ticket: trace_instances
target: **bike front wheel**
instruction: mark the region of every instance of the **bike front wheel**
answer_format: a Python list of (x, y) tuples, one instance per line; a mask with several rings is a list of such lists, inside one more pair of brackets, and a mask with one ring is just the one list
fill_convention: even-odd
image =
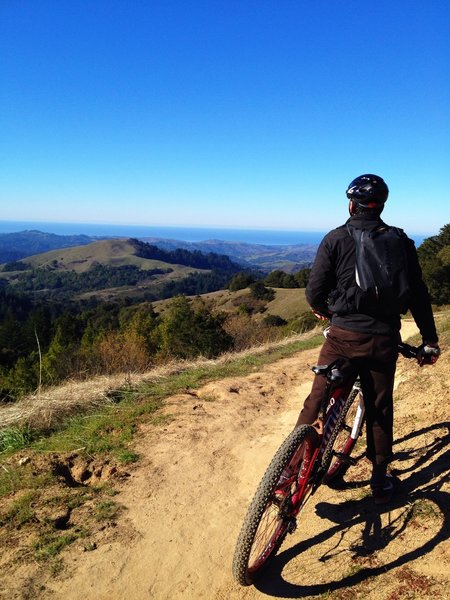
[[(295, 519), (299, 506), (303, 506), (311, 486), (308, 486), (308, 480), (318, 443), (319, 436), (311, 425), (303, 425), (294, 429), (279, 448), (268, 467), (259, 485), (247, 512), (236, 546), (233, 562), (233, 573), (237, 582), (242, 585), (250, 585), (276, 554), (288, 532), (295, 528)], [(291, 501), (295, 497), (295, 507)]]

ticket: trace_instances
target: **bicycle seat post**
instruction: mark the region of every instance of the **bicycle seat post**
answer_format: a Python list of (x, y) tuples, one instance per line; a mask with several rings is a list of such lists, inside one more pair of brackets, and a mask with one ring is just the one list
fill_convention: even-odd
[(318, 420), (320, 424), (317, 428), (321, 434), (330, 396), (333, 387), (342, 384), (345, 379), (345, 374), (341, 371), (342, 361), (339, 359), (328, 365), (319, 365), (312, 367), (313, 372), (318, 376), (322, 376), (326, 377), (327, 381), (319, 411)]

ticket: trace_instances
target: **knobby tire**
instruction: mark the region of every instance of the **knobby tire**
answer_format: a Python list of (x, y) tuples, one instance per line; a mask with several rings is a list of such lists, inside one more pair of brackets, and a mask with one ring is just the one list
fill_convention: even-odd
[(281, 476), (284, 470), (291, 467), (289, 466), (294, 457), (297, 465), (296, 476), (303, 466), (312, 456), (318, 444), (318, 436), (316, 431), (311, 425), (303, 425), (294, 429), (279, 448), (268, 467), (258, 487), (255, 495), (249, 507), (240, 533), (237, 542), (233, 562), (233, 575), (238, 583), (245, 586), (250, 585), (276, 554), (286, 536), (290, 526), (295, 521), (294, 517), (290, 518), (285, 514), (275, 496), (275, 490), (279, 489)]

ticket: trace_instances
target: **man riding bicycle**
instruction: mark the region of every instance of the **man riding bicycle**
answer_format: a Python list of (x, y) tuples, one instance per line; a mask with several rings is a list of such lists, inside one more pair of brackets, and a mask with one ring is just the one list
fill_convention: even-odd
[[(356, 255), (359, 248), (355, 240), (392, 229), (383, 222), (380, 217), (389, 193), (388, 187), (381, 177), (369, 174), (359, 176), (351, 182), (347, 190), (350, 217), (345, 224), (329, 232), (320, 244), (306, 290), (306, 297), (315, 315), (320, 319), (330, 319), (331, 326), (319, 356), (319, 364), (328, 364), (338, 359), (344, 359), (359, 372), (366, 407), (367, 439), (367, 456), (372, 463), (371, 490), (376, 504), (389, 502), (394, 491), (394, 478), (386, 469), (392, 458), (393, 430), (393, 390), (401, 323), (400, 313), (409, 309), (419, 329), (423, 342), (418, 358), (419, 364), (434, 363), (440, 354), (435, 324), (427, 288), (423, 281), (414, 242), (398, 229), (402, 252), (395, 252), (396, 268), (405, 274), (409, 290), (407, 304), (400, 310), (395, 302), (369, 305), (356, 301), (355, 296), (359, 286)], [(325, 377), (316, 377), (296, 424), (313, 424), (317, 418), (326, 383)]]

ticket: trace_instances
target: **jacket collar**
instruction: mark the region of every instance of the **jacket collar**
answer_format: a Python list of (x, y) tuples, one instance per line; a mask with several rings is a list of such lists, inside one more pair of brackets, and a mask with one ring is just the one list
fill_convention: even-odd
[(376, 229), (383, 225), (386, 226), (380, 217), (364, 215), (365, 214), (357, 214), (352, 216), (346, 221), (346, 225), (351, 225), (357, 229), (372, 230)]

